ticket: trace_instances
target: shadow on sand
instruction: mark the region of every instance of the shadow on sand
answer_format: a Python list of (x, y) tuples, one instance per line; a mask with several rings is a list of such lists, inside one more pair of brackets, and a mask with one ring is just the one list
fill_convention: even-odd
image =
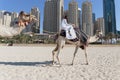
[(52, 61), (46, 61), (42, 62), (0, 62), (0, 66), (1, 64), (5, 65), (9, 65), (20, 66), (35, 66), (39, 65), (40, 66), (45, 66), (53, 64), (52, 63)]

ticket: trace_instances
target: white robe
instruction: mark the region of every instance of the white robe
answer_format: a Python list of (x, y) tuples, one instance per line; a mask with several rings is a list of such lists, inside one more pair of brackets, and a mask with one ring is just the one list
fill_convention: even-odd
[[(66, 38), (69, 39), (75, 39), (76, 38), (76, 34), (74, 29), (72, 25), (70, 24), (68, 24), (66, 19), (64, 19), (62, 20), (61, 29), (62, 29), (66, 31)], [(70, 34), (69, 32), (70, 30)]]

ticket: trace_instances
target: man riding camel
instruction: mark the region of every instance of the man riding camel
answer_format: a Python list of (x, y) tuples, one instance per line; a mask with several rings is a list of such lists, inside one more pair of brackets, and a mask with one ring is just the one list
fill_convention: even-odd
[(72, 24), (68, 24), (67, 20), (68, 22), (67, 16), (63, 16), (65, 17), (62, 19), (61, 27), (61, 31), (63, 31), (64, 29), (65, 33), (64, 31), (65, 36), (68, 40), (76, 42), (76, 41), (80, 40), (83, 44), (87, 45), (88, 36), (81, 30), (78, 28), (74, 26), (76, 25)]
[(77, 38), (74, 28), (75, 27), (71, 24), (68, 24), (67, 20), (68, 22), (67, 16), (65, 16), (62, 21), (61, 26), (61, 30), (65, 30), (66, 34), (66, 38), (70, 40), (73, 40)]

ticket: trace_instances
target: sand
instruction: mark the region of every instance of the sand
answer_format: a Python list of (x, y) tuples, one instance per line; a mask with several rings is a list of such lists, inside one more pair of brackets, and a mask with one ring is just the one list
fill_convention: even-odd
[(91, 46), (87, 48), (88, 57), (89, 65), (84, 65), (85, 61), (84, 51), (80, 49), (78, 51), (76, 56), (75, 61), (73, 66), (70, 65), (72, 60), (74, 50), (74, 46), (66, 46), (61, 52), (59, 56), (60, 57), (61, 65), (62, 66), (56, 65), (51, 65), (52, 56), (51, 52), (54, 48), (55, 47), (54, 45), (52, 46), (48, 45), (50, 46), (28, 46), (0, 46), (0, 80), (120, 80), (120, 46), (106, 46), (108, 47), (102, 46)]

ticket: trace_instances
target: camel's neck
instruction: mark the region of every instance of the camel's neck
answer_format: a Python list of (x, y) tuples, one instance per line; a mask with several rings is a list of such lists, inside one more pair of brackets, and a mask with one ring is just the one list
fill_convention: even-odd
[(18, 32), (19, 35), (25, 28), (26, 27), (19, 27)]
[(20, 34), (23, 30), (24, 28), (25, 30), (25, 26), (21, 26), (16, 25), (12, 26), (15, 27), (13, 29), (14, 31), (18, 31), (17, 34)]

